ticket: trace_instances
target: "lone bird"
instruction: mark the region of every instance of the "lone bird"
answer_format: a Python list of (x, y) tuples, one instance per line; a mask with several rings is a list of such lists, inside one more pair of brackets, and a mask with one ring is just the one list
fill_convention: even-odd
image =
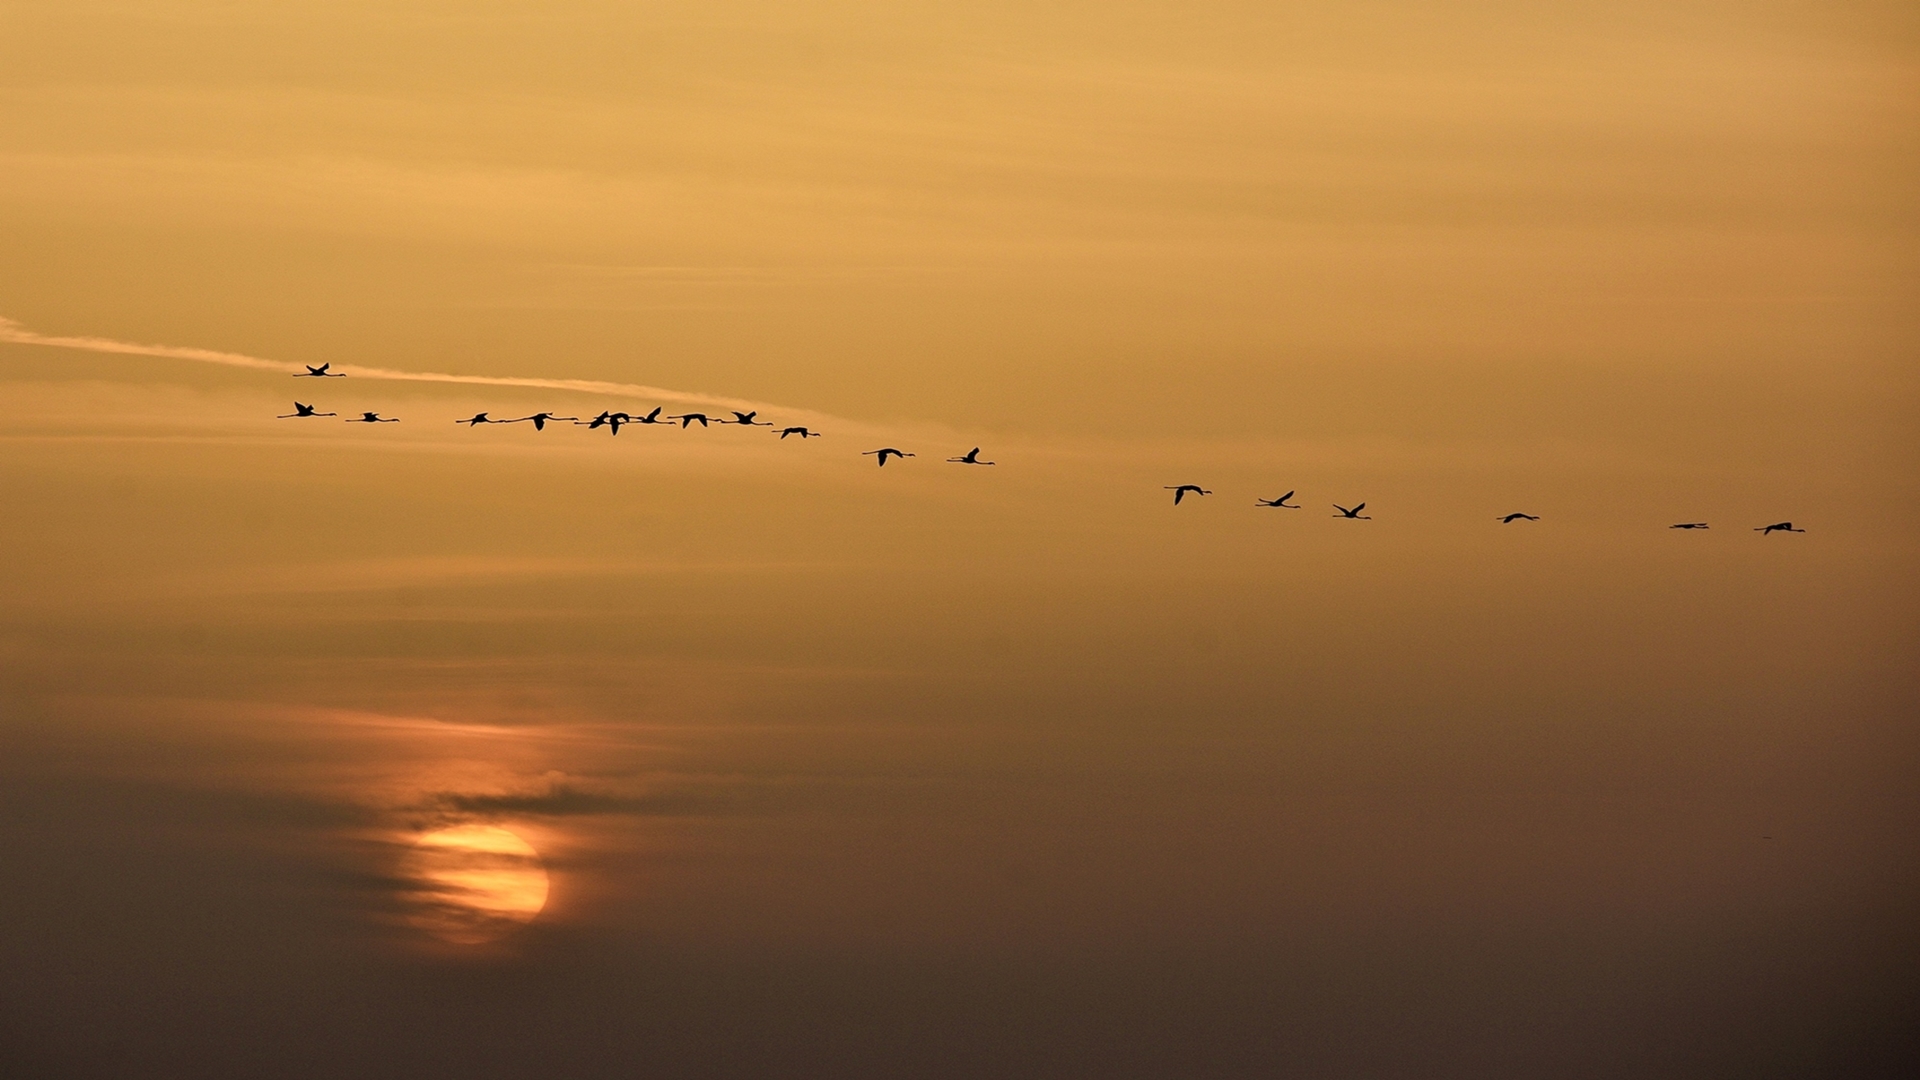
[(559, 416), (546, 412), (540, 412), (526, 417), (516, 418), (506, 421), (498, 421), (502, 423), (533, 422), (536, 431), (543, 431), (546, 424), (549, 420), (556, 421), (578, 421), (578, 417), (566, 416)]
[(303, 418), (321, 416), (337, 416), (337, 412), (319, 413), (315, 411), (316, 407), (295, 401), (294, 405), (296, 412), (291, 414), (282, 414), (276, 418)]
[(487, 412), (480, 412), (469, 418), (455, 421), (456, 424), (465, 424), (471, 427), (483, 424), (500, 423), (511, 422), (509, 421), (495, 421), (489, 418)]
[(1515, 512), (1504, 516), (1498, 519), (1503, 523), (1511, 523), (1517, 520), (1521, 520), (1536, 521), (1540, 519), (1537, 516)]
[(983, 465), (990, 466), (997, 463), (990, 461), (982, 461), (977, 458), (982, 449), (976, 446), (966, 454), (961, 456), (947, 459), (949, 463), (959, 463), (971, 465)]
[(746, 412), (732, 410), (733, 420), (719, 419), (716, 423), (731, 424), (742, 426), (760, 426), (773, 427), (772, 423), (756, 421), (757, 410)]
[(397, 418), (385, 418), (379, 417), (377, 413), (369, 411), (363, 413), (362, 417), (358, 418), (349, 418), (344, 422), (378, 423), (399, 422)]
[(1195, 484), (1183, 484), (1175, 486), (1163, 486), (1167, 490), (1171, 490), (1175, 492), (1173, 500), (1174, 505), (1178, 506), (1187, 493), (1203, 496), (1213, 493)]
[(1708, 523), (1700, 522), (1692, 522), (1669, 525), (1670, 529), (1694, 530), (1710, 528)]
[(711, 418), (707, 414), (695, 412), (676, 416), (670, 416), (666, 419), (680, 419), (683, 430), (689, 427), (692, 422), (699, 422), (705, 429), (709, 424)]
[(1803, 533), (1807, 530), (1794, 528), (1791, 522), (1782, 522), (1755, 529), (1754, 531), (1760, 531), (1765, 535), (1777, 532)]
[(821, 433), (811, 431), (805, 426), (785, 427), (779, 431), (779, 438), (783, 440), (790, 435), (797, 435), (804, 440), (813, 437), (820, 437)]
[(296, 373), (291, 377), (345, 377), (344, 373), (329, 373), (330, 362), (318, 366), (306, 365), (307, 370), (303, 373)]
[(1288, 508), (1302, 508), (1296, 504), (1291, 504), (1287, 501), (1295, 495), (1296, 491), (1290, 491), (1273, 500), (1261, 499), (1256, 500), (1257, 505), (1263, 507)]
[(877, 455), (877, 464), (882, 467), (887, 463), (889, 456), (900, 458), (916, 456), (915, 454), (901, 451), (895, 448), (888, 447), (870, 451), (862, 452), (862, 456)]
[(1337, 504), (1332, 504), (1340, 513), (1333, 516), (1356, 520), (1371, 520), (1370, 516), (1363, 515), (1358, 512), (1365, 509), (1366, 505), (1363, 501), (1350, 510)]

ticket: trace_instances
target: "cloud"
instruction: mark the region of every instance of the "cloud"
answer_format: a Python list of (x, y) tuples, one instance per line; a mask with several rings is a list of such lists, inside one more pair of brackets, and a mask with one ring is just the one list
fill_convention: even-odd
[(427, 808), (440, 812), (486, 816), (516, 814), (551, 816), (579, 816), (609, 814), (640, 815), (666, 815), (690, 812), (697, 801), (684, 795), (618, 795), (584, 790), (567, 783), (555, 782), (543, 790), (513, 793), (467, 793), (446, 791), (430, 794), (426, 800)]

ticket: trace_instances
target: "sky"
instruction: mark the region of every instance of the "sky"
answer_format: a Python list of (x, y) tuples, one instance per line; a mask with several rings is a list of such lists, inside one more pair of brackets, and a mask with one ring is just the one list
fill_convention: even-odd
[[(0, 649), (0, 1053), (39, 1076), (1630, 1077), (1902, 1075), (1920, 1053), (1920, 540), (1920, 199), (1920, 15), (1903, 3), (622, 3), (593, 0), (11, 0), (0, 9)], [(768, 427), (460, 426), (455, 419), (655, 409), (770, 420)], [(340, 417), (282, 420), (298, 400)]]

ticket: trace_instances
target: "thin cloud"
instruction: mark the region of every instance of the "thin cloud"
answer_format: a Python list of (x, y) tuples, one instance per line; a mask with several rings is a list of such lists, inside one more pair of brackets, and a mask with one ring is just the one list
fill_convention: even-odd
[[(555, 390), (742, 410), (773, 410), (817, 421), (836, 419), (808, 410), (799, 410), (753, 400), (673, 390), (645, 385), (598, 380), (469, 375), (431, 372), (417, 372), (354, 365), (348, 373), (362, 379)], [(306, 369), (301, 364), (203, 348), (126, 342), (103, 337), (45, 335), (27, 329), (16, 321), (0, 316), (0, 342), (70, 349), (111, 354), (175, 359), (296, 375)]]

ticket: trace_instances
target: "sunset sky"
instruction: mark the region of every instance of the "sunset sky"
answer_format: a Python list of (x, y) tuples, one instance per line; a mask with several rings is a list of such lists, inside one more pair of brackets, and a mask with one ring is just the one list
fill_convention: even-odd
[[(585, 0), (9, 0), (0, 6), (0, 888), (0, 1055), (43, 1077), (1635, 1077), (1908, 1075), (1920, 1039), (1920, 8), (1901, 2), (659, 2)], [(457, 426), (456, 419), (750, 411), (777, 428)]]

